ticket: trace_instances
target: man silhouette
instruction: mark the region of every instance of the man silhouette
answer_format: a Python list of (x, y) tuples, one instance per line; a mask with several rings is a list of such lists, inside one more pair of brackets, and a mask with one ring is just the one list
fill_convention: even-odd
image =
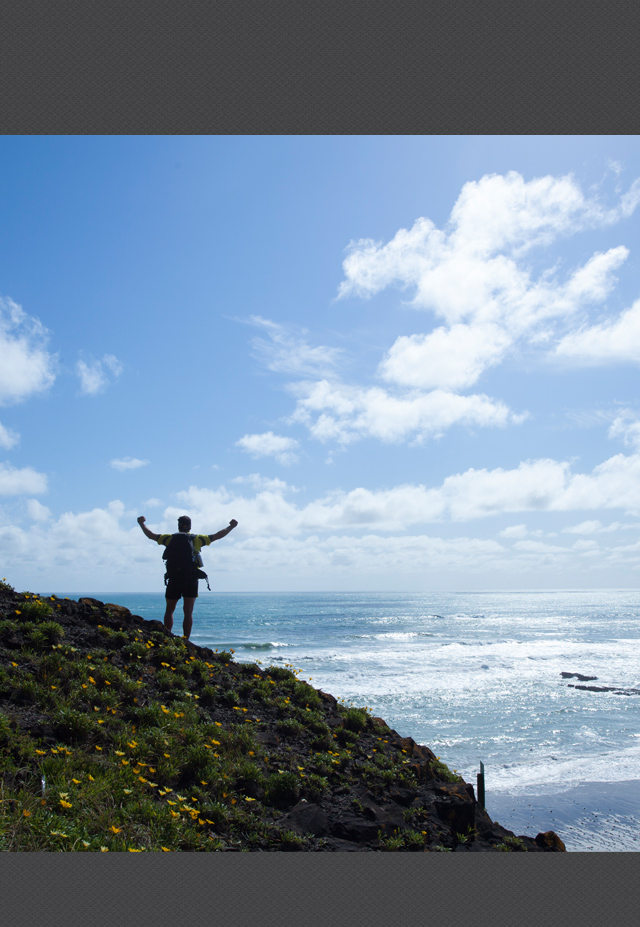
[(191, 545), (194, 559), (188, 568), (172, 567), (170, 559), (167, 559), (167, 568), (168, 580), (166, 588), (166, 608), (164, 618), (164, 626), (171, 632), (173, 625), (173, 615), (179, 599), (183, 597), (183, 634), (185, 639), (189, 641), (193, 620), (193, 611), (198, 592), (198, 580), (197, 573), (200, 550), (211, 543), (226, 536), (238, 523), (235, 519), (231, 520), (228, 527), (210, 535), (190, 535), (191, 519), (187, 516), (178, 517), (178, 534), (155, 534), (145, 526), (145, 516), (139, 516), (137, 520), (145, 536), (161, 545), (168, 546), (173, 538), (184, 534)]

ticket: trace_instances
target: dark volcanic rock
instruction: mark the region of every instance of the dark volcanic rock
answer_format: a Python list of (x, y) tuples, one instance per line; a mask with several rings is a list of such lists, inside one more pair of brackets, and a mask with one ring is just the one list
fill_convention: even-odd
[(315, 804), (302, 800), (287, 814), (280, 820), (281, 827), (286, 830), (288, 828), (300, 834), (310, 833), (318, 838), (329, 834), (329, 824), (326, 812)]
[(581, 681), (590, 681), (597, 680), (598, 677), (594, 676), (588, 676), (578, 673), (574, 673), (562, 672), (561, 676), (566, 679), (571, 678), (576, 678)]

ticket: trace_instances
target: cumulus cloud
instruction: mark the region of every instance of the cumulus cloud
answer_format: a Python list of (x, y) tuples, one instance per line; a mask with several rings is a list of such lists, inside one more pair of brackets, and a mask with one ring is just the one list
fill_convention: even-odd
[(623, 410), (620, 414), (616, 416), (609, 429), (608, 434), (609, 438), (621, 438), (626, 445), (634, 447), (636, 450), (640, 449), (640, 421), (636, 415), (630, 410)]
[(523, 416), (514, 415), (504, 403), (495, 401), (484, 395), (463, 396), (444, 390), (434, 390), (428, 393), (422, 393), (416, 390), (398, 396), (378, 387), (354, 387), (344, 384), (323, 380), (316, 382), (298, 383), (291, 389), (300, 396), (290, 421), (306, 424), (312, 436), (322, 441), (335, 440), (345, 445), (364, 436), (372, 436), (387, 442), (401, 441), (409, 437), (419, 441), (429, 437), (437, 437), (456, 424), (474, 427), (502, 426), (522, 421)]
[(616, 532), (622, 530), (636, 529), (640, 528), (640, 524), (636, 523), (624, 523), (616, 521), (606, 525), (597, 520), (586, 520), (575, 525), (562, 528), (562, 533), (586, 535)]
[(592, 326), (586, 326), (576, 332), (569, 333), (559, 341), (555, 351), (557, 357), (594, 365), (616, 362), (640, 363), (640, 300), (636, 300), (630, 308), (619, 314), (617, 318), (605, 321)]
[(0, 423), (0, 446), (9, 449), (17, 445), (19, 441), (19, 434), (12, 430), (7, 428)]
[(364, 239), (352, 242), (347, 249), (338, 297), (370, 297), (393, 285), (407, 292), (412, 308), (431, 312), (439, 323), (428, 330), (398, 337), (383, 354), (375, 374), (385, 385), (347, 384), (337, 371), (343, 355), (334, 348), (310, 345), (305, 334), (255, 315), (250, 321), (265, 333), (252, 341), (254, 353), (270, 369), (298, 378), (288, 386), (298, 401), (289, 422), (303, 423), (316, 439), (346, 444), (368, 436), (385, 441), (420, 441), (440, 436), (452, 426), (491, 427), (520, 423), (527, 415), (511, 411), (504, 402), (480, 393), (460, 395), (476, 385), (486, 370), (499, 364), (522, 348), (547, 360), (592, 355), (622, 356), (623, 349), (631, 357), (640, 345), (640, 309), (590, 328), (584, 322), (592, 307), (601, 305), (616, 283), (616, 272), (630, 256), (624, 244), (594, 253), (577, 266), (568, 267), (556, 257), (535, 273), (531, 253), (584, 230), (607, 227), (631, 215), (640, 201), (640, 181), (635, 181), (613, 206), (606, 206), (593, 191), (586, 196), (573, 176), (526, 179), (516, 172), (487, 176), (464, 185), (444, 229), (422, 216), (409, 229), (401, 229), (387, 242)]
[(110, 462), (110, 466), (115, 469), (121, 471), (136, 469), (146, 466), (151, 462), (147, 459), (140, 459), (132, 457), (127, 457), (120, 459), (112, 459)]
[[(387, 244), (367, 239), (351, 242), (343, 266), (345, 276), (337, 295), (370, 297), (392, 284), (412, 292), (411, 307), (430, 311), (446, 323), (431, 332), (399, 337), (383, 359), (379, 372), (385, 380), (403, 385), (461, 390), (474, 384), (487, 368), (499, 362), (520, 343), (543, 344), (553, 337), (553, 320), (569, 321), (590, 304), (601, 303), (612, 289), (616, 271), (628, 257), (628, 249), (622, 245), (595, 254), (561, 280), (554, 265), (533, 278), (528, 255), (532, 248), (551, 245), (555, 240), (588, 228), (607, 226), (631, 214), (640, 200), (640, 182), (636, 181), (614, 208), (607, 208), (594, 197), (585, 197), (573, 177), (543, 177), (526, 182), (521, 175), (513, 171), (503, 176), (489, 175), (464, 185), (445, 229), (438, 229), (430, 219), (418, 218), (411, 229), (400, 229)], [(594, 351), (601, 326), (563, 338), (553, 356), (585, 356)], [(610, 346), (600, 345), (599, 351), (613, 355), (631, 328), (635, 345), (639, 344), (634, 314), (616, 326), (604, 325)]]
[[(178, 495), (183, 505), (204, 521), (237, 518), (240, 523), (250, 523), (256, 533), (283, 537), (339, 530), (360, 530), (367, 527), (382, 531), (404, 531), (414, 525), (450, 521), (463, 521), (519, 512), (566, 512), (578, 510), (618, 509), (640, 515), (640, 455), (629, 455), (616, 455), (597, 466), (589, 473), (573, 473), (569, 462), (544, 459), (522, 462), (517, 468), (471, 469), (448, 477), (438, 486), (405, 484), (386, 489), (372, 490), (359, 487), (346, 492), (333, 492), (302, 505), (291, 502), (280, 485), (261, 489), (253, 499), (223, 487), (213, 490), (193, 486)], [(521, 528), (517, 527), (511, 538), (523, 537)], [(534, 538), (538, 532), (526, 532)]]
[(297, 440), (289, 437), (277, 435), (271, 431), (259, 434), (247, 434), (237, 441), (236, 445), (253, 457), (272, 456), (283, 465), (289, 465), (296, 462), (298, 458), (294, 451), (299, 446)]
[(110, 383), (112, 378), (117, 378), (122, 373), (123, 367), (120, 361), (113, 354), (105, 354), (101, 360), (91, 359), (87, 361), (80, 359), (76, 365), (76, 371), (80, 380), (81, 394), (86, 395), (95, 395), (104, 391)]
[(237, 477), (232, 480), (233, 484), (248, 485), (255, 490), (269, 490), (281, 492), (298, 492), (297, 488), (278, 478), (267, 478), (258, 473)]
[(456, 324), (449, 328), (440, 327), (428, 334), (399, 337), (381, 362), (379, 372), (384, 380), (397, 383), (403, 386), (457, 390), (472, 386), (487, 367), (499, 363), (513, 342), (508, 333), (494, 324), (480, 324), (470, 325)]
[(30, 518), (38, 522), (42, 522), (48, 520), (51, 516), (51, 510), (35, 499), (29, 499), (27, 502), (27, 510)]
[(20, 495), (24, 494), (35, 495), (47, 492), (47, 478), (45, 474), (40, 473), (29, 467), (18, 469), (6, 463), (0, 463), (0, 495)]
[(56, 356), (47, 352), (46, 347), (48, 333), (39, 320), (26, 314), (21, 307), (10, 299), (0, 299), (0, 354), (2, 361), (0, 368), (0, 405), (6, 405), (24, 400), (33, 394), (41, 392), (49, 388), (55, 380)]
[[(607, 533), (632, 524), (615, 522), (608, 527), (595, 519), (566, 529), (568, 544), (547, 541), (521, 523), (502, 530), (500, 539), (472, 538), (465, 533), (444, 539), (425, 532), (410, 533), (417, 525), (495, 516), (509, 512), (541, 511), (554, 512), (618, 508), (640, 514), (640, 455), (616, 455), (586, 474), (574, 473), (569, 463), (550, 460), (527, 461), (512, 469), (468, 470), (450, 476), (435, 486), (407, 484), (373, 490), (360, 487), (298, 502), (289, 497), (293, 488), (278, 480), (249, 479), (230, 488), (191, 487), (176, 495), (176, 505), (166, 507), (151, 527), (155, 531), (174, 531), (176, 516), (189, 512), (196, 530), (214, 532), (235, 518), (240, 522), (237, 531), (215, 550), (215, 570), (221, 575), (254, 577), (258, 572), (287, 589), (305, 572), (327, 578), (342, 575), (351, 581), (356, 576), (435, 575), (447, 570), (459, 576), (472, 573), (486, 577), (491, 569), (512, 576), (517, 571), (566, 576), (568, 570), (640, 569), (640, 542), (624, 545), (605, 544)], [(86, 512), (67, 512), (55, 518), (32, 498), (27, 505), (33, 523), (27, 530), (11, 524), (0, 528), (0, 554), (8, 577), (23, 569), (28, 557), (31, 585), (38, 576), (52, 576), (60, 588), (72, 588), (81, 580), (103, 588), (105, 582), (134, 590), (162, 583), (156, 547), (146, 543), (134, 521), (139, 512), (127, 511), (120, 500)], [(23, 470), (20, 491), (28, 491)]]

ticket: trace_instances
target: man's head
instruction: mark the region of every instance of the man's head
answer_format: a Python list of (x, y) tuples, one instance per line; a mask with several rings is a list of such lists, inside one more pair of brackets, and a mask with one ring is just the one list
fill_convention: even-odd
[(183, 515), (178, 518), (178, 526), (179, 532), (189, 532), (191, 528), (191, 520), (189, 516)]

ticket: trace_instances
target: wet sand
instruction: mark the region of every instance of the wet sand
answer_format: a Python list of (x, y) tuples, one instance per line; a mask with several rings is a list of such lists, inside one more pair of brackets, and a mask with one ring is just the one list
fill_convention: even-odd
[(556, 787), (543, 790), (539, 787), (535, 792), (487, 792), (485, 802), (487, 810), (492, 819), (516, 833), (535, 837), (539, 831), (554, 830), (565, 844), (567, 851), (582, 852), (610, 851), (621, 852), (640, 851), (640, 779), (614, 782), (593, 782), (583, 783), (561, 791)]

